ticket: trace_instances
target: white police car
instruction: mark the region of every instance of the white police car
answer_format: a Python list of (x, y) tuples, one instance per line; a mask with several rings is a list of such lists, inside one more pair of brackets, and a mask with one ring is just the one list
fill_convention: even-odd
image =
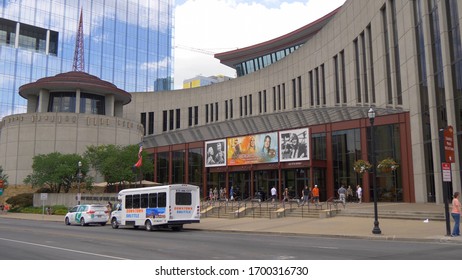
[(71, 208), (69, 210), (65, 217), (65, 225), (78, 224), (85, 226), (91, 224), (99, 224), (103, 226), (107, 223), (109, 216), (108, 210), (104, 205), (96, 204), (85, 204), (81, 205), (78, 205)]

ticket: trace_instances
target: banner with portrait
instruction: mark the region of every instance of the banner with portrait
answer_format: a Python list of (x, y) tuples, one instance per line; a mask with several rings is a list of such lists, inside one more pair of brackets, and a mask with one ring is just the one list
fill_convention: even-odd
[(283, 131), (279, 132), (279, 142), (280, 146), (279, 149), (280, 153), (279, 157), (281, 162), (283, 162), (309, 160), (309, 149), (310, 137), (308, 128), (301, 128), (303, 129), (298, 129)]
[(226, 139), (223, 139), (219, 140), (209, 141), (205, 142), (205, 154), (206, 152), (205, 161), (205, 167), (211, 167), (226, 166)]
[(278, 135), (276, 131), (271, 133), (260, 134), (254, 135), (250, 135), (238, 137), (227, 138), (227, 164), (230, 166), (251, 164), (264, 163), (275, 163), (279, 161), (278, 144)]

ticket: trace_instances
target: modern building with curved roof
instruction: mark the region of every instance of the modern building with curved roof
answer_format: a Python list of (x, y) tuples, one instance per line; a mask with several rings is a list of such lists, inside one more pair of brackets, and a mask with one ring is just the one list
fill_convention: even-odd
[(131, 94), (117, 87), (113, 84), (86, 73), (78, 71), (73, 71), (39, 79), (35, 82), (26, 84), (19, 88), (19, 95), (27, 100), (27, 113), (6, 116), (0, 123), (0, 165), (8, 176), (9, 185), (21, 185), (26, 176), (32, 173), (33, 156), (41, 154), (48, 154), (54, 152), (83, 154), (90, 145), (98, 146), (106, 144), (127, 145), (139, 143), (143, 135), (143, 126), (138, 122), (123, 118), (123, 106), (131, 102)]
[[(145, 128), (144, 147), (153, 154), (155, 166), (154, 180), (159, 182), (199, 184), (204, 198), (212, 188), (234, 188), (240, 199), (247, 199), (261, 193), (268, 195), (271, 186), (277, 186), (279, 195), (288, 186), (291, 197), (299, 197), (303, 186), (319, 185), (322, 200), (334, 198), (340, 185), (363, 186), (365, 202), (372, 200), (372, 190), (376, 187), (379, 201), (408, 202), (442, 202), (454, 191), (460, 191), (461, 181), (460, 177), (462, 120), (461, 107), (462, 93), (461, 70), (462, 60), (460, 28), (462, 5), (456, 0), (433, 1), (375, 0), (369, 1), (347, 0), (341, 8), (306, 28), (315, 28), (298, 48), (280, 59), (232, 80), (208, 86), (155, 94), (133, 93), (133, 101), (125, 107), (124, 113), (127, 118), (139, 120)], [(291, 46), (300, 32), (293, 32), (271, 41), (215, 56), (225, 64), (235, 68), (278, 49)], [(440, 150), (440, 131), (444, 130), (453, 132), (453, 156), (449, 158), (450, 171), (442, 171), (442, 161), (448, 161)], [(364, 173), (356, 172), (354, 168), (360, 159), (372, 162), (374, 168)], [(376, 168), (387, 157), (397, 162), (392, 168)], [(369, 120), (368, 111), (374, 109), (375, 117)], [(307, 151), (303, 155), (294, 151), (303, 149)], [(295, 149), (297, 141), (297, 137), (302, 149)]]

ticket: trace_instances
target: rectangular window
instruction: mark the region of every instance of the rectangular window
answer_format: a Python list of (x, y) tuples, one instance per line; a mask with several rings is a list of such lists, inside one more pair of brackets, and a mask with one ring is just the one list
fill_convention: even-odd
[(207, 103), (205, 106), (205, 111), (206, 123), (209, 123), (209, 106)]
[(140, 194), (137, 194), (133, 195), (133, 208), (136, 209), (140, 208)]
[(335, 103), (338, 104), (340, 103), (340, 99), (339, 84), (339, 70), (338, 59), (338, 55), (337, 55), (333, 57), (334, 67), (334, 80), (335, 98)]
[(174, 129), (174, 110), (169, 110), (169, 129), (172, 130)]
[(144, 133), (143, 135), (146, 135), (146, 113), (142, 112), (144, 113), (141, 113), (140, 120), (141, 124), (143, 125)]
[(292, 90), (293, 104), (293, 108), (296, 108), (297, 104), (296, 86), (296, 80), (294, 79), (292, 79)]
[(248, 114), (248, 100), (247, 98), (249, 97), (245, 96), (244, 97), (244, 115), (247, 116)]
[(253, 111), (252, 106), (253, 108), (252, 99), (252, 94), (250, 94), (249, 97), (249, 114), (252, 115), (253, 113)]
[(158, 193), (158, 205), (159, 209), (161, 207), (166, 207), (166, 193), (164, 192), (160, 192), (162, 193)]
[(176, 205), (191, 205), (192, 203), (192, 194), (190, 193), (183, 193), (177, 192), (175, 195), (175, 201)]
[(360, 72), (360, 61), (359, 46), (358, 41), (356, 38), (353, 42), (354, 46), (354, 58), (355, 76), (355, 80), (357, 104), (362, 102), (361, 93)]
[(399, 44), (398, 43), (399, 37), (396, 16), (396, 5), (394, 0), (390, 0), (391, 7), (392, 11), (392, 29), (394, 42), (393, 43), (394, 56), (395, 68), (396, 90), (397, 102), (398, 105), (402, 105), (403, 102), (402, 97), (401, 73), (400, 66)]
[(151, 193), (148, 195), (149, 203), (149, 208), (157, 208), (157, 193)]
[(198, 110), (198, 106), (195, 106), (194, 109), (194, 125), (198, 125), (199, 115)]
[(310, 101), (310, 105), (313, 106), (314, 106), (314, 96), (313, 79), (313, 72), (311, 71), (309, 71), (309, 89)]
[(180, 113), (180, 109), (176, 109), (176, 129), (180, 129), (180, 124), (181, 120)]
[(140, 208), (148, 208), (148, 195), (147, 193), (145, 194), (141, 194), (141, 197)]
[(319, 75), (319, 69), (318, 66), (315, 70), (315, 84), (316, 100), (316, 105), (320, 106), (320, 96)]
[(386, 12), (386, 7), (384, 6), (381, 10), (382, 21), (383, 27), (383, 37), (384, 43), (385, 57), (386, 73), (387, 97), (387, 103), (392, 105), (393, 101), (392, 86), (391, 77), (391, 73), (390, 48), (388, 36), (388, 22)]
[(263, 93), (263, 97), (264, 103), (263, 101), (264, 109), (264, 113), (268, 112), (267, 111), (267, 97), (266, 90), (264, 90)]
[(261, 115), (262, 111), (262, 93), (260, 90), (258, 93), (259, 108), (259, 112)]
[(148, 134), (150, 135), (154, 134), (154, 112), (149, 112), (148, 117)]
[(243, 115), (243, 102), (242, 97), (239, 97), (239, 112), (241, 118)]
[(276, 98), (276, 87), (274, 87), (272, 88), (273, 92), (273, 111), (276, 111), (277, 108), (276, 103), (277, 99)]
[(282, 86), (282, 94), (283, 108), (285, 111), (286, 107), (286, 94), (285, 87), (285, 83), (283, 83)]
[(322, 87), (321, 91), (322, 101), (322, 105), (326, 105), (326, 100), (325, 79), (325, 71), (324, 64), (322, 64), (321, 67), (321, 81)]
[(281, 110), (282, 103), (281, 100), (281, 87), (279, 84), (277, 87), (278, 104), (278, 110)]
[(190, 128), (193, 124), (193, 109), (194, 108), (190, 107), (188, 109), (188, 125)]
[(371, 83), (371, 87), (372, 103), (375, 103), (376, 101), (375, 88), (374, 83), (375, 85), (375, 77), (373, 65), (373, 58), (372, 39), (371, 27), (369, 24), (366, 28), (367, 35), (368, 39), (368, 48), (367, 48), (369, 51), (369, 64)]
[(302, 80), (300, 76), (297, 78), (298, 82), (298, 87), (299, 103), (298, 107), (302, 107)]
[(168, 130), (168, 114), (167, 110), (164, 110), (163, 113), (163, 132), (164, 132)]
[(230, 99), (230, 118), (233, 119), (233, 99)]
[(228, 109), (229, 111), (228, 106), (228, 100), (226, 100), (225, 103), (225, 120), (228, 120)]
[(214, 120), (214, 110), (213, 103), (211, 103), (210, 106), (210, 122), (213, 122)]
[(345, 104), (347, 103), (347, 99), (346, 84), (346, 73), (345, 58), (345, 54), (343, 50), (340, 53), (341, 61), (341, 65), (342, 83), (342, 94), (343, 100), (341, 101)]
[(133, 207), (133, 195), (126, 195), (125, 198), (125, 209), (132, 209)]
[(218, 121), (219, 119), (219, 115), (218, 102), (216, 102), (215, 105), (215, 121)]
[(367, 65), (367, 52), (366, 48), (365, 37), (364, 32), (360, 34), (360, 38), (362, 51), (362, 56), (361, 54), (362, 60), (362, 67), (363, 79), (364, 87), (363, 85), (364, 91), (364, 101), (365, 103), (369, 103), (369, 95), (368, 84)]

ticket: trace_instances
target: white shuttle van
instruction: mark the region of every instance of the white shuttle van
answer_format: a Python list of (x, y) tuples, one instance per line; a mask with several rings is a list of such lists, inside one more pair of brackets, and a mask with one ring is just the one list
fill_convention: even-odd
[(149, 232), (156, 228), (170, 228), (173, 230), (178, 231), (182, 229), (184, 224), (195, 223), (200, 223), (200, 194), (198, 186), (186, 184), (175, 184), (171, 185), (128, 189), (121, 190), (118, 195), (119, 203), (116, 208), (111, 214), (111, 222), (112, 228), (116, 229), (120, 226), (132, 226), (136, 228), (143, 225)]

